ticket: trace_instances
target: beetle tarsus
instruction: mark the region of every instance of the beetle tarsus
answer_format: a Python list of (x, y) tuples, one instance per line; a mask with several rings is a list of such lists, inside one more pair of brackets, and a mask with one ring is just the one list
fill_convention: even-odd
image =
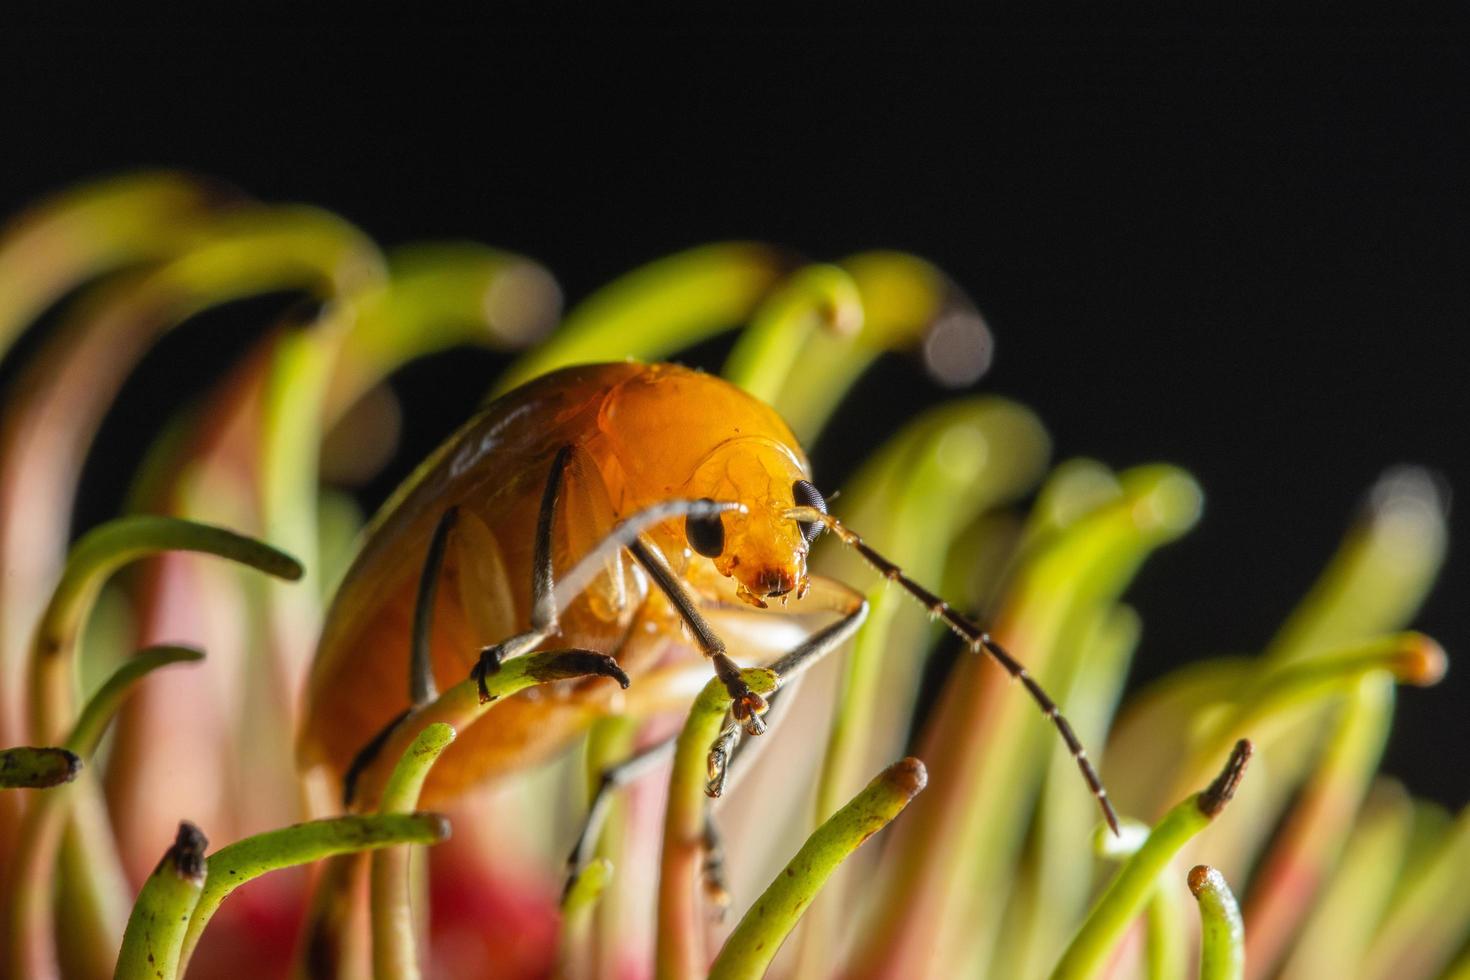
[(707, 816), (705, 821), (703, 842), (704, 858), (701, 867), (701, 881), (705, 898), (715, 922), (723, 922), (732, 903), (732, 896), (724, 871), (725, 859), (722, 841), (713, 821)]
[(707, 779), (705, 791), (707, 796), (713, 799), (720, 798), (723, 794), (727, 781), (729, 766), (742, 729), (741, 725), (735, 722), (732, 717), (727, 717), (727, 721), (720, 734), (711, 746), (707, 758)]
[(496, 644), (483, 649), (473, 670), (472, 674), (477, 683), (479, 703), (485, 704), (495, 699), (488, 689), (487, 678), (498, 672), (504, 659), (504, 644)]
[(761, 695), (748, 689), (742, 694), (736, 695), (731, 708), (734, 718), (740, 722), (748, 735), (760, 736), (768, 729), (761, 715), (768, 709), (768, 703)]
[(566, 863), (567, 874), (562, 896), (563, 902), (593, 856), (613, 795), (618, 789), (643, 776), (657, 770), (674, 748), (675, 740), (670, 737), (603, 771), (600, 776), (598, 788), (594, 793), (581, 829)]

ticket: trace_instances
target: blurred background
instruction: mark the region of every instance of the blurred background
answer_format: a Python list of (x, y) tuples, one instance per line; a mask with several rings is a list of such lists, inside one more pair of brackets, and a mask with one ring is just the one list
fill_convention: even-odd
[[(1129, 596), (1146, 624), (1134, 684), (1202, 655), (1259, 649), (1320, 569), (1374, 477), (1399, 461), (1429, 465), (1460, 495), (1470, 491), (1463, 333), (1470, 313), (1469, 69), (1463, 47), (1431, 28), (1364, 24), (1331, 40), (1262, 27), (1230, 34), (1161, 25), (1136, 33), (1074, 20), (1063, 37), (964, 24), (926, 31), (870, 19), (795, 37), (780, 23), (723, 25), (627, 42), (612, 24), (528, 28), (487, 19), (471, 24), (204, 25), (143, 23), (113, 11), (105, 20), (10, 25), (0, 38), (0, 215), (82, 179), (154, 165), (216, 176), (263, 200), (311, 202), (340, 213), (382, 243), (463, 236), (532, 255), (556, 273), (569, 303), (635, 265), (703, 241), (754, 237), (823, 259), (882, 245), (930, 258), (974, 298), (997, 339), (993, 370), (975, 386), (1028, 402), (1048, 424), (1060, 458), (1088, 454), (1116, 466), (1163, 459), (1191, 469), (1208, 493), (1199, 529), (1150, 560)], [(172, 332), (131, 380), (87, 467), (78, 532), (114, 514), (153, 431), (245, 350), (260, 325), (297, 298), (276, 295), (209, 312), (212, 329)], [(1453, 808), (1466, 803), (1470, 688), (1470, 530), (1454, 512), (1455, 540), (1440, 584), (1417, 623), (1451, 652), (1451, 675), (1433, 690), (1405, 689), (1384, 769)], [(429, 359), (394, 381), (405, 409), (399, 452), (359, 493), (369, 509), (477, 404), (496, 368), (495, 354), (473, 351)], [(892, 359), (858, 386), (813, 454), (822, 486), (835, 486), (908, 415), (945, 397), (915, 362)], [(692, 359), (718, 365), (719, 344)], [(2, 383), (30, 345), (0, 367)]]

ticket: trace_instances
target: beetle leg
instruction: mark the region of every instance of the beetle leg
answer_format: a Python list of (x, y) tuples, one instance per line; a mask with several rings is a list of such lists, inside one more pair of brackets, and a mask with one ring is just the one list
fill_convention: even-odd
[(413, 708), (420, 708), (437, 697), (430, 656), (430, 642), (434, 609), (448, 536), (457, 521), (458, 507), (450, 507), (442, 515), (432, 535), (419, 582), (412, 619), (409, 674), (410, 702)]
[(486, 678), (498, 671), (502, 662), (533, 650), (557, 631), (558, 611), (555, 598), (555, 586), (552, 551), (554, 524), (566, 468), (574, 447), (566, 444), (555, 455), (541, 501), (536, 526), (532, 567), (530, 630), (483, 649), (472, 672), (472, 677), (477, 681), (480, 701), (484, 703), (490, 700)]
[(703, 836), (704, 858), (701, 868), (701, 875), (705, 896), (718, 921), (723, 921), (733, 900), (724, 871), (725, 854), (722, 839), (710, 813), (706, 811)]
[(712, 661), (716, 675), (724, 684), (732, 699), (732, 711), (750, 735), (761, 735), (766, 727), (760, 716), (767, 708), (765, 698), (749, 689), (741, 676), (739, 666), (728, 656), (724, 643), (699, 611), (694, 600), (657, 552), (640, 540), (635, 540), (627, 546), (630, 552), (674, 607), (690, 630), (703, 653)]
[(442, 515), (433, 532), (418, 585), (411, 627), (409, 685), (411, 706), (395, 716), (359, 749), (344, 772), (342, 798), (344, 808), (351, 806), (358, 779), (376, 758), (398, 725), (415, 711), (437, 698), (430, 657), (430, 639), (432, 630), (433, 612), (448, 537), (457, 520), (458, 507), (450, 507)]
[[(649, 774), (667, 762), (676, 741), (676, 736), (671, 736), (602, 771), (595, 791), (576, 841), (567, 861), (567, 877), (563, 892), (565, 898), (591, 859), (616, 791)], [(724, 872), (724, 853), (722, 841), (711, 815), (706, 812), (703, 838), (705, 854), (701, 872), (707, 899), (722, 918), (730, 903), (730, 894)], [(738, 733), (741, 728), (736, 724), (733, 729)]]
[(638, 752), (621, 762), (603, 770), (576, 841), (567, 861), (568, 878), (562, 895), (566, 895), (591, 859), (616, 790), (653, 771), (668, 759), (677, 738), (672, 736)]
[(566, 444), (555, 455), (538, 514), (533, 558), (530, 621), (533, 632), (554, 633), (557, 627), (558, 611), (555, 599), (555, 587), (552, 551), (554, 520), (567, 466), (575, 447)]
[[(836, 621), (811, 633), (806, 639), (768, 665), (780, 678), (784, 690), (804, 672), (849, 639), (865, 620), (869, 607), (861, 594), (836, 581), (814, 576), (809, 600), (840, 614)], [(732, 757), (740, 746), (728, 727), (716, 740), (709, 752), (707, 794), (714, 798), (722, 795), (728, 776), (728, 768)]]
[(361, 776), (380, 754), (383, 748), (398, 726), (413, 713), (414, 708), (407, 708), (396, 715), (365, 744), (352, 759), (344, 774), (342, 788), (342, 804), (344, 809), (350, 809), (354, 800), (357, 783)]
[(477, 681), (480, 704), (488, 703), (493, 698), (488, 689), (487, 679), (499, 671), (501, 665), (504, 661), (530, 652), (548, 639), (555, 630), (533, 630), (513, 635), (504, 641), (483, 648), (471, 673), (472, 678)]

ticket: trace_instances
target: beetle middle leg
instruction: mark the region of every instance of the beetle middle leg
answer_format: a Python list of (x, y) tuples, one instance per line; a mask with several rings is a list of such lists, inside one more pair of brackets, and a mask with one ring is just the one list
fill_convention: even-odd
[(567, 877), (563, 897), (568, 892), (591, 858), (617, 790), (654, 771), (671, 757), (676, 739), (671, 736), (647, 748), (640, 750), (621, 762), (603, 769), (576, 840), (567, 861)]
[[(792, 619), (802, 615), (825, 612), (838, 613), (838, 620), (808, 633), (804, 639), (770, 664), (783, 680), (783, 689), (769, 697), (768, 724), (776, 724), (776, 712), (787, 707), (796, 692), (794, 688), (802, 673), (851, 637), (866, 617), (867, 603), (861, 594), (834, 580), (814, 576), (811, 589), (799, 609), (755, 613), (742, 607), (732, 607), (739, 620), (750, 625), (775, 618)], [(634, 755), (623, 762), (604, 770), (568, 861), (568, 890), (590, 859), (615, 792), (652, 771), (667, 758), (676, 738), (671, 737)], [(753, 761), (756, 743), (739, 738), (749, 728), (735, 714), (733, 705), (722, 732), (710, 750), (707, 795), (713, 799), (723, 794), (731, 772), (744, 770), (746, 759)], [(711, 822), (706, 823), (705, 887), (713, 898), (723, 890), (722, 873), (723, 855)], [(694, 599), (680, 587), (677, 597), (669, 597), (682, 616), (692, 614), (708, 636), (719, 636), (697, 608)], [(742, 762), (738, 770), (731, 764), (736, 758)], [(653, 555), (650, 549), (641, 549), (645, 555)]]
[(360, 775), (372, 764), (396, 728), (416, 710), (431, 702), (437, 695), (430, 656), (433, 611), (448, 538), (457, 521), (458, 509), (450, 506), (441, 516), (432, 534), (416, 592), (410, 639), (409, 680), (410, 706), (396, 715), (358, 751), (344, 772), (342, 805), (350, 807)]
[(471, 673), (479, 684), (479, 694), (482, 703), (491, 699), (485, 679), (499, 669), (501, 661), (530, 651), (554, 634), (557, 628), (558, 611), (555, 598), (552, 546), (554, 522), (568, 461), (574, 448), (567, 444), (556, 453), (540, 504), (535, 535), (532, 570), (530, 629), (484, 649)]

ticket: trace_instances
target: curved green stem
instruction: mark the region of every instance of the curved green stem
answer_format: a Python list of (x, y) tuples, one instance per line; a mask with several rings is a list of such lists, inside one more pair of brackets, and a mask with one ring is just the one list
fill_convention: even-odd
[[(56, 975), (56, 940), (52, 906), (55, 889), (55, 858), (72, 802), (72, 787), (65, 787), (37, 797), (25, 816), (17, 836), (15, 854), (6, 888), (8, 948), (13, 976), (42, 980)], [(89, 759), (107, 726), (134, 684), (153, 669), (173, 663), (200, 660), (204, 654), (187, 648), (161, 647), (142, 651), (118, 669), (86, 705), (64, 745), (84, 762)], [(86, 936), (86, 942), (108, 942), (108, 937)], [(118, 937), (112, 936), (109, 943), (115, 945)], [(84, 882), (79, 894), (86, 894)]]
[(1465, 887), (1465, 869), (1470, 866), (1470, 805), (1463, 808), (1426, 859), (1409, 867), (1398, 883), (1393, 903), (1380, 926), (1363, 961), (1357, 965), (1361, 976), (1381, 979), (1437, 976), (1448, 967), (1470, 933), (1470, 890)]
[(180, 957), (186, 931), (199, 903), (206, 879), (207, 863), (204, 852), (208, 842), (202, 833), (190, 823), (181, 821), (176, 840), (142, 888), (130, 916), (117, 961), (115, 980), (174, 980), (180, 973)]
[(53, 195), (8, 224), (0, 238), (0, 355), (4, 354), (25, 326), (48, 306), (83, 281), (121, 266), (170, 254), (196, 234), (200, 217), (209, 203), (210, 189), (187, 175), (153, 171), (93, 182)]
[(1216, 869), (1200, 864), (1189, 871), (1188, 884), (1199, 904), (1202, 932), (1199, 980), (1239, 980), (1244, 976), (1245, 956), (1244, 925), (1238, 904), (1223, 875)]
[(110, 721), (119, 709), (135, 683), (154, 670), (174, 663), (197, 662), (205, 658), (204, 652), (193, 648), (177, 646), (157, 646), (142, 651), (121, 665), (87, 702), (77, 720), (66, 746), (84, 757), (90, 757), (97, 747)]
[[(380, 848), (373, 856), (370, 880), (374, 976), (388, 978), (416, 978), (421, 974), (418, 956), (409, 861), (413, 852), (407, 847)], [(424, 728), (398, 762), (385, 787), (379, 806), (380, 814), (406, 813), (416, 809), (424, 780), (440, 754), (456, 737), (455, 730), (447, 724), (435, 723)]]
[[(980, 354), (988, 364), (990, 339), (983, 321), (943, 273), (926, 261), (901, 252), (874, 251), (849, 257), (838, 263), (856, 285), (864, 315), (861, 327), (854, 337), (831, 331), (811, 331), (799, 353), (802, 369), (771, 403), (804, 443), (815, 439), (843, 395), (882, 353), (919, 348), (942, 326), (945, 335), (971, 354)], [(945, 377), (943, 369), (976, 359), (950, 350), (941, 365), (926, 357), (929, 373), (951, 387), (971, 382), (981, 371), (975, 371), (967, 377)]]
[(32, 721), (35, 732), (43, 739), (57, 738), (73, 717), (75, 698), (75, 651), (83, 626), (105, 581), (116, 571), (134, 561), (166, 551), (179, 550), (210, 554), (250, 566), (275, 577), (293, 580), (300, 577), (303, 569), (294, 558), (265, 544), (225, 529), (169, 517), (133, 516), (110, 521), (85, 535), (71, 551), (65, 570), (38, 624), (32, 650)]
[(1145, 954), (1148, 980), (1173, 980), (1184, 975), (1187, 958), (1186, 944), (1189, 937), (1181, 890), (1162, 880), (1147, 900), (1145, 915), (1147, 926)]
[(234, 208), (199, 226), (199, 234), (167, 261), (94, 288), (68, 310), (68, 317), (30, 362), (5, 407), (0, 432), (0, 561), (8, 572), (0, 581), (0, 666), (16, 661), (29, 637), (17, 634), (33, 624), (62, 565), (76, 484), (88, 447), (127, 373), (156, 339), (207, 307), (263, 292), (303, 288), (322, 298), (340, 297), (381, 276), (381, 261), (368, 239), (341, 219), (313, 207), (283, 206)]
[(1273, 733), (1288, 725), (1299, 710), (1330, 697), (1351, 693), (1355, 684), (1372, 673), (1381, 671), (1392, 675), (1398, 682), (1426, 687), (1437, 682), (1445, 673), (1447, 658), (1439, 643), (1421, 633), (1409, 631), (1377, 637), (1319, 653), (1305, 660), (1293, 661), (1266, 671), (1236, 695), (1231, 712), (1202, 739), (1175, 781), (1175, 793), (1206, 778), (1215, 761), (1225, 754), (1229, 744), (1249, 730), (1256, 741), (1266, 745)]
[(1403, 466), (1389, 470), (1376, 482), (1359, 517), (1316, 582), (1272, 640), (1264, 657), (1272, 667), (1314, 656), (1385, 631), (1401, 628), (1422, 602), (1443, 561), (1448, 541), (1446, 517), (1447, 504), (1432, 475), (1416, 467)]
[(814, 264), (797, 271), (762, 303), (750, 327), (741, 332), (723, 368), (723, 377), (771, 405), (791, 381), (806, 341), (816, 330), (827, 330), (841, 337), (853, 337), (863, 326), (863, 308), (858, 287), (846, 270), (834, 265)]
[[(709, 753), (732, 701), (724, 682), (717, 678), (708, 683), (695, 702), (677, 739), (666, 808), (658, 894), (658, 935), (656, 949), (656, 972), (660, 980), (703, 977), (707, 964), (700, 940), (702, 934), (697, 879), (704, 846)], [(780, 680), (775, 672), (762, 667), (740, 671), (745, 683), (754, 692), (765, 696), (778, 688)]]
[(52, 747), (16, 747), (0, 751), (0, 789), (25, 788), (37, 789), (53, 787), (72, 781), (83, 767), (80, 758), (68, 749)]
[(777, 280), (784, 274), (790, 261), (778, 250), (756, 243), (735, 242), (703, 246), (653, 262), (629, 273), (589, 297), (569, 312), (562, 326), (551, 339), (517, 361), (496, 384), (494, 394), (499, 395), (542, 374), (572, 364), (633, 358), (658, 359), (744, 322)]
[[(254, 539), (217, 527), (164, 516), (130, 516), (109, 522), (86, 534), (73, 548), (60, 579), (40, 619), (32, 643), (31, 725), (44, 741), (54, 740), (76, 717), (78, 644), (102, 587), (112, 574), (133, 561), (168, 551), (187, 551), (218, 556), (284, 579), (299, 579), (303, 571), (296, 559)], [(63, 843), (63, 869), (86, 868), (95, 870), (81, 879), (68, 878), (71, 893), (83, 897), (75, 916), (87, 926), (81, 931), (109, 950), (118, 938), (129, 897), (114, 884), (124, 880), (118, 856), (109, 834), (69, 833)], [(133, 679), (171, 659), (141, 656), (130, 661), (99, 695), (102, 700), (120, 696)], [(102, 822), (100, 797), (85, 788), (70, 813), (74, 823), (80, 815), (96, 826)], [(82, 738), (99, 738), (110, 708), (83, 720)]]
[(922, 762), (910, 757), (895, 763), (878, 775), (868, 786), (816, 830), (745, 915), (723, 947), (710, 972), (710, 980), (755, 980), (762, 976), (799, 919), (833, 871), (863, 843), (893, 820), (926, 785), (927, 775)]
[[(960, 660), (925, 727), (922, 744), (933, 783), (883, 853), (880, 868), (895, 893), (861, 941), (860, 976), (939, 975), (945, 965), (963, 956), (987, 964), (993, 954), (1045, 765), (1061, 745), (1036, 707), (989, 659), (974, 655)], [(1155, 549), (1185, 533), (1199, 517), (1203, 497), (1195, 480), (1175, 467), (1155, 465), (1132, 469), (1121, 475), (1121, 493), (1036, 547), (1014, 571), (991, 627), (997, 641), (1016, 654), (1032, 677), (1054, 694), (1069, 688), (1090, 629)], [(1071, 795), (1086, 801), (1084, 783), (1073, 773)]]
[(401, 814), (352, 815), (308, 822), (255, 835), (220, 849), (208, 858), (210, 871), (184, 941), (181, 966), (184, 970), (203, 932), (223, 901), (238, 887), (270, 871), (314, 862), (340, 854), (404, 844), (433, 844), (449, 838), (450, 824), (443, 816), (432, 813)]
[(562, 294), (551, 274), (540, 265), (524, 257), (472, 242), (436, 242), (408, 245), (389, 253), (389, 281), (366, 297), (344, 341), (333, 375), (326, 413), (329, 424), (374, 385), (406, 362), (459, 345), (478, 345), (500, 350), (522, 349), (543, 338), (558, 321)]
[(1212, 822), (1235, 792), (1252, 752), (1251, 743), (1242, 739), (1236, 746), (1223, 771), (1207, 789), (1192, 795), (1169, 811), (1155, 827), (1145, 842), (1113, 879), (1092, 910), (1052, 973), (1053, 980), (1082, 980), (1099, 974), (1129, 925), (1144, 907), (1169, 863), (1184, 844)]

